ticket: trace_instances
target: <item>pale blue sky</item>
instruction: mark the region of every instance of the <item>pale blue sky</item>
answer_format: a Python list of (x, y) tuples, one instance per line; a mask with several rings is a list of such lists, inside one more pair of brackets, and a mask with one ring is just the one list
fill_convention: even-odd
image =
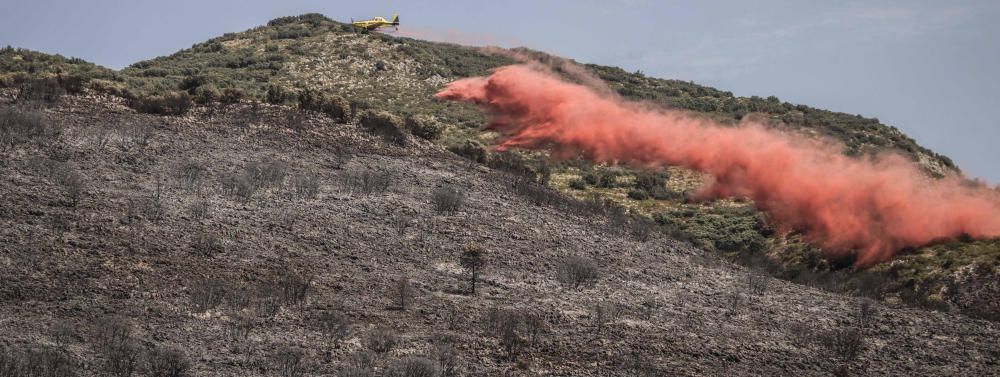
[(745, 95), (775, 95), (786, 101), (874, 117), (899, 128), (933, 150), (950, 156), (971, 176), (982, 177), (993, 183), (1000, 182), (1000, 31), (1000, 2), (996, 1), (663, 1), (628, 0), (453, 1), (327, 1), (95, 0), (91, 1), (23, 0), (0, 0), (0, 43), (78, 57), (117, 69), (136, 61), (170, 53), (225, 32), (245, 30), (279, 16), (318, 12), (338, 20), (400, 13), (404, 27), (426, 36), (451, 36), (463, 40), (523, 45), (588, 62), (620, 66), (630, 71), (641, 70), (651, 76), (688, 80)]

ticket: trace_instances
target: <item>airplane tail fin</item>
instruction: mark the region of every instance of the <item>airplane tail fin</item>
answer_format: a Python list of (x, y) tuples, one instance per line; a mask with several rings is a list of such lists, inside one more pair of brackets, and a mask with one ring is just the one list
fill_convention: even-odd
[(397, 26), (399, 25), (399, 19), (398, 14), (394, 14), (391, 20), (391, 24)]

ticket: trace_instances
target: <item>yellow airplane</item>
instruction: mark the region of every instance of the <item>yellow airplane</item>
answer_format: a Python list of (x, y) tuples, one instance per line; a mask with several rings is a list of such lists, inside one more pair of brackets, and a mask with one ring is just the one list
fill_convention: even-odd
[(394, 14), (390, 22), (382, 17), (375, 17), (371, 19), (358, 21), (354, 21), (353, 18), (351, 19), (352, 25), (368, 30), (372, 30), (372, 31), (387, 27), (394, 26), (398, 32), (399, 18), (397, 14)]

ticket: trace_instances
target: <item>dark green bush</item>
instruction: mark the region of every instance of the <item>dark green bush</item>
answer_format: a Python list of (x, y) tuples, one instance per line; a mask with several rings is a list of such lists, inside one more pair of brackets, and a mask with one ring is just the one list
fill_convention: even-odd
[(405, 125), (408, 130), (416, 136), (431, 141), (438, 139), (444, 131), (445, 126), (432, 117), (417, 114), (406, 117), (405, 121)]
[(587, 186), (587, 185), (586, 181), (580, 178), (576, 178), (569, 181), (569, 187), (576, 190), (585, 190)]
[(195, 89), (202, 86), (209, 84), (209, 78), (203, 75), (194, 75), (192, 76), (188, 76), (183, 79), (179, 85), (179, 89), (189, 92), (191, 94), (195, 94)]
[(526, 177), (537, 183), (546, 184), (548, 180), (550, 172), (548, 166), (542, 161), (532, 160), (522, 153), (510, 151), (506, 151), (488, 155), (487, 164), (491, 168), (511, 173), (519, 176)]
[(342, 122), (350, 118), (351, 110), (349, 101), (340, 96), (330, 95), (314, 89), (304, 89), (298, 96), (299, 106), (301, 109), (320, 112), (328, 115), (335, 120)]
[(657, 172), (641, 172), (636, 174), (633, 187), (652, 193), (659, 191), (664, 191), (666, 185), (666, 181), (668, 177), (665, 173)]
[(631, 189), (627, 194), (628, 198), (635, 200), (646, 200), (650, 198), (650, 196), (648, 192), (642, 189)]
[(196, 103), (201, 104), (207, 104), (219, 101), (222, 96), (218, 89), (214, 85), (208, 84), (193, 89), (193, 99)]
[(388, 112), (382, 111), (365, 110), (360, 114), (359, 119), (360, 125), (389, 142), (402, 145), (406, 143), (406, 135), (403, 122), (399, 117)]
[(736, 252), (747, 252), (752, 253), (764, 250), (767, 245), (767, 239), (773, 232), (766, 224), (761, 214), (756, 211), (751, 207), (726, 207), (707, 210), (688, 208), (677, 209), (668, 212), (655, 214), (654, 219), (662, 225), (674, 230), (690, 239), (697, 245), (713, 251)]
[(278, 104), (278, 105), (293, 101), (294, 99), (294, 94), (288, 91), (282, 87), (275, 85), (269, 85), (266, 91), (265, 98), (266, 102), (273, 104)]
[(483, 145), (475, 141), (467, 140), (463, 144), (455, 146), (449, 146), (448, 150), (460, 156), (479, 163), (482, 163), (486, 161), (487, 154), (486, 149)]
[(234, 104), (239, 102), (245, 97), (245, 93), (242, 90), (234, 88), (226, 88), (223, 93), (221, 98), (221, 102), (227, 104)]
[(598, 171), (596, 186), (603, 188), (614, 188), (618, 186), (618, 178), (620, 173), (616, 171)]

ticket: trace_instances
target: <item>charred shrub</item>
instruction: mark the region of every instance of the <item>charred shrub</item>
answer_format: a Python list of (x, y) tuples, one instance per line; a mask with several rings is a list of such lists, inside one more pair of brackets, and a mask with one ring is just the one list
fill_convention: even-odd
[(258, 323), (256, 319), (250, 313), (242, 312), (238, 312), (230, 316), (230, 320), (224, 324), (224, 335), (230, 340), (234, 342), (240, 342), (246, 340), (255, 327), (257, 327)]
[(58, 350), (47, 347), (29, 347), (20, 351), (0, 345), (0, 377), (32, 377), (36, 376), (43, 377), (74, 377), (79, 375), (77, 363), (69, 356)]
[(61, 169), (55, 171), (53, 177), (61, 187), (69, 202), (70, 206), (77, 206), (86, 188), (86, 183), (84, 177), (73, 165), (64, 164)]
[(191, 303), (197, 312), (204, 312), (217, 307), (222, 304), (228, 290), (224, 282), (218, 279), (199, 279), (194, 281), (191, 285), (189, 292)]
[(157, 347), (149, 353), (146, 359), (146, 375), (152, 377), (185, 377), (190, 376), (191, 365), (186, 356), (180, 349), (163, 347)]
[(412, 356), (396, 361), (390, 365), (386, 372), (386, 376), (391, 377), (438, 377), (441, 372), (436, 362), (425, 357), (417, 356)]
[(564, 205), (570, 203), (569, 199), (556, 191), (544, 185), (536, 183), (530, 178), (518, 176), (514, 176), (511, 181), (512, 191), (517, 194), (527, 199), (532, 203), (538, 205)]
[(280, 186), (283, 182), (287, 174), (289, 167), (288, 163), (280, 160), (274, 160), (268, 159), (248, 164), (245, 168), (243, 173), (250, 177), (255, 185), (261, 188), (268, 188)]
[(619, 306), (612, 303), (598, 302), (592, 306), (592, 312), (595, 328), (597, 333), (601, 333), (608, 323), (612, 322), (618, 319), (622, 312), (622, 308)]
[(314, 277), (312, 274), (302, 273), (291, 268), (287, 267), (278, 271), (273, 278), (271, 285), (277, 288), (277, 294), (283, 304), (290, 305), (299, 305), (305, 303), (310, 288)]
[(458, 353), (455, 347), (456, 339), (450, 336), (435, 333), (432, 337), (432, 345), (434, 358), (437, 362), (441, 370), (440, 377), (449, 377), (458, 376), (460, 371), (460, 361)]
[(490, 155), (487, 160), (487, 165), (494, 169), (507, 172), (519, 177), (523, 177), (540, 184), (546, 184), (549, 178), (550, 172), (547, 166), (541, 163), (531, 161), (523, 155), (519, 153), (507, 151), (508, 152), (501, 152)]
[(652, 238), (654, 234), (658, 231), (659, 225), (655, 222), (643, 216), (633, 216), (628, 223), (628, 232), (636, 241), (645, 242)]
[(188, 213), (192, 219), (197, 220), (204, 219), (209, 217), (210, 208), (210, 204), (208, 200), (204, 199), (195, 199), (188, 207)]
[(585, 287), (592, 287), (596, 282), (599, 275), (599, 271), (596, 262), (590, 259), (579, 256), (574, 256), (563, 259), (557, 267), (556, 274), (557, 280), (566, 286), (574, 288)]
[(292, 179), (292, 185), (297, 196), (306, 199), (315, 199), (319, 193), (320, 183), (319, 175), (302, 173), (295, 175)]
[[(20, 77), (16, 78), (14, 86), (18, 89), (16, 98), (17, 102), (34, 101), (52, 103), (56, 102), (67, 92), (62, 83), (61, 76), (51, 76), (49, 77)], [(78, 90), (82, 92), (82, 84), (79, 88), (73, 87)]]
[(367, 129), (371, 132), (381, 137), (388, 142), (400, 145), (406, 144), (406, 135), (403, 121), (397, 116), (384, 111), (364, 110), (359, 116), (359, 122), (361, 126)]
[(277, 160), (263, 160), (246, 164), (242, 170), (225, 176), (222, 181), (222, 187), (224, 194), (245, 202), (249, 201), (258, 190), (281, 186), (286, 176), (289, 165), (283, 161)]
[(224, 247), (220, 239), (215, 234), (208, 232), (197, 232), (193, 237), (191, 241), (191, 248), (196, 254), (207, 257), (211, 257), (221, 253), (224, 251)]
[(312, 318), (312, 322), (318, 327), (331, 345), (338, 346), (349, 334), (351, 323), (347, 316), (343, 312), (331, 310), (332, 311), (324, 311)]
[(771, 278), (763, 274), (752, 271), (748, 271), (746, 277), (747, 287), (747, 291), (753, 295), (760, 296), (764, 294), (770, 286)]
[(361, 349), (353, 353), (347, 358), (346, 362), (352, 367), (362, 370), (370, 371), (375, 365), (378, 355), (369, 349), (365, 348), (366, 349)]
[(364, 368), (351, 365), (347, 365), (339, 368), (337, 375), (339, 377), (375, 377), (375, 372), (370, 368)]
[(128, 99), (128, 106), (139, 112), (160, 115), (183, 115), (192, 107), (193, 101), (189, 93), (180, 91), (182, 92), (171, 92), (161, 95), (136, 96)]
[(364, 346), (371, 351), (381, 354), (387, 353), (397, 346), (399, 342), (399, 338), (395, 330), (387, 327), (380, 327), (369, 332), (363, 341)]
[(459, 210), (465, 200), (465, 194), (456, 187), (444, 186), (446, 187), (439, 187), (433, 191), (431, 201), (435, 210), (440, 213), (449, 214), (453, 214)]
[(223, 193), (226, 195), (243, 202), (248, 202), (253, 196), (259, 188), (254, 181), (252, 177), (245, 174), (237, 173), (231, 173), (223, 178), (221, 184)]
[(45, 121), (40, 112), (32, 111), (19, 110), (12, 108), (6, 108), (0, 111), (0, 147), (0, 151), (26, 143), (32, 140), (48, 136), (52, 136), (52, 130)]
[(127, 143), (125, 146), (128, 148), (135, 148), (140, 149), (148, 147), (155, 133), (154, 127), (137, 124), (130, 124), (123, 127), (123, 131), (124, 139), (127, 139)]
[(855, 327), (836, 329), (819, 334), (819, 340), (821, 344), (829, 349), (836, 356), (846, 362), (852, 361), (858, 358), (864, 350), (865, 344), (863, 335), (860, 329)]
[(146, 218), (154, 222), (158, 222), (165, 217), (167, 210), (163, 198), (162, 191), (162, 187), (159, 181), (157, 181), (153, 191), (145, 202), (145, 212)]
[(443, 124), (442, 124), (433, 117), (418, 114), (406, 117), (405, 122), (405, 127), (415, 136), (431, 141), (437, 140), (442, 134), (445, 128)]
[(520, 310), (492, 308), (487, 313), (482, 322), (484, 327), (483, 329), (486, 334), (495, 338), (499, 341), (504, 353), (504, 357), (509, 360), (515, 360), (524, 348), (535, 343), (544, 325), (544, 321), (539, 317)]
[(179, 186), (190, 191), (196, 191), (200, 186), (201, 181), (207, 171), (206, 167), (203, 163), (193, 160), (185, 160), (176, 169), (175, 176)]
[(382, 193), (387, 191), (393, 180), (393, 175), (390, 171), (358, 169), (351, 169), (344, 172), (340, 177), (341, 184), (353, 192), (364, 194)]
[(304, 362), (305, 354), (302, 350), (294, 348), (286, 347), (279, 350), (273, 357), (273, 363), (279, 375), (283, 377), (295, 377), (302, 376), (305, 372), (306, 366)]
[(103, 364), (103, 370), (109, 375), (117, 377), (130, 377), (136, 371), (141, 351), (137, 341), (133, 338), (131, 327), (123, 320), (119, 318), (105, 318), (97, 324), (97, 353), (101, 356)]

